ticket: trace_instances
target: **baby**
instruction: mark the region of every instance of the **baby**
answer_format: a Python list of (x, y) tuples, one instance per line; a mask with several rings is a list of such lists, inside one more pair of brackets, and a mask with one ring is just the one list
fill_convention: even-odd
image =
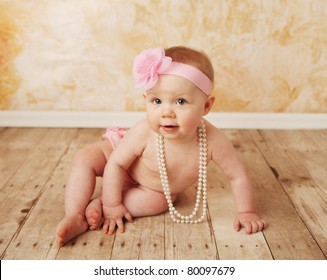
[[(124, 233), (124, 219), (131, 223), (133, 217), (156, 215), (169, 210), (171, 218), (178, 223), (199, 223), (206, 218), (206, 167), (212, 159), (228, 178), (235, 199), (237, 212), (234, 224), (236, 232), (244, 226), (247, 234), (258, 232), (267, 227), (267, 223), (257, 215), (250, 179), (233, 146), (221, 131), (203, 118), (210, 111), (215, 99), (212, 93), (214, 74), (212, 65), (206, 54), (186, 47), (173, 47), (165, 50), (161, 47), (142, 51), (134, 60), (133, 71), (137, 86), (145, 88), (146, 118), (138, 123), (127, 131), (122, 129), (108, 129), (104, 136), (105, 140), (88, 146), (80, 150), (76, 155), (66, 187), (65, 200), (65, 215), (58, 226), (57, 233), (58, 246), (62, 246), (73, 238), (89, 229), (93, 230), (102, 227), (104, 233), (113, 234), (116, 228)], [(197, 184), (197, 194), (193, 211), (187, 215), (180, 214), (174, 205), (176, 195)], [(90, 200), (93, 194), (96, 176), (103, 176), (103, 188), (101, 197)], [(202, 216), (198, 213), (202, 204)]]

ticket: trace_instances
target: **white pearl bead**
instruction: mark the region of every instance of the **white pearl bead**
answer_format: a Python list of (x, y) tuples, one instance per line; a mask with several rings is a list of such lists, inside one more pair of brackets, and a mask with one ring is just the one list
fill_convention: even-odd
[[(207, 193), (206, 189), (207, 159), (207, 147), (206, 130), (203, 119), (200, 124), (197, 130), (198, 134), (199, 144), (199, 175), (196, 200), (195, 205), (193, 212), (190, 215), (186, 216), (180, 214), (175, 208), (172, 201), (171, 196), (169, 183), (165, 160), (164, 145), (164, 140), (163, 135), (157, 134), (156, 144), (157, 142), (157, 158), (160, 178), (162, 183), (163, 189), (169, 208), (169, 212), (171, 217), (174, 222), (179, 223), (188, 223), (195, 224), (201, 222), (205, 218), (207, 210), (206, 207), (206, 203)], [(192, 220), (198, 211), (201, 199), (201, 190), (202, 192), (202, 214), (200, 218), (196, 220)], [(177, 220), (175, 216), (179, 217)]]

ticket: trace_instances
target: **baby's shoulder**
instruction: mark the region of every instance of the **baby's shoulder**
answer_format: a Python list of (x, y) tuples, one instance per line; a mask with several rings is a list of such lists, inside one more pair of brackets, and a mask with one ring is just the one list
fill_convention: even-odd
[(130, 128), (129, 128), (127, 133), (116, 148), (117, 149), (115, 149), (117, 153), (132, 153), (136, 155), (138, 155), (142, 154), (147, 144), (148, 132), (147, 124), (143, 121), (139, 121), (134, 125)]
[(221, 130), (214, 125), (207, 121), (206, 126), (208, 142), (212, 144), (213, 145), (221, 145), (222, 143), (229, 142), (228, 138), (225, 135)]
[(223, 133), (222, 134), (221, 130), (211, 123), (207, 121), (206, 122), (206, 130), (208, 137), (220, 137)]
[(133, 141), (142, 142), (147, 142), (147, 140), (150, 134), (151, 129), (150, 128), (148, 124), (147, 120), (143, 120), (139, 121), (128, 130), (128, 134), (127, 134), (129, 139), (133, 139)]
[(143, 134), (148, 134), (150, 130), (148, 123), (146, 119), (144, 119), (139, 121), (128, 130), (131, 132), (140, 135), (140, 134), (145, 135)]

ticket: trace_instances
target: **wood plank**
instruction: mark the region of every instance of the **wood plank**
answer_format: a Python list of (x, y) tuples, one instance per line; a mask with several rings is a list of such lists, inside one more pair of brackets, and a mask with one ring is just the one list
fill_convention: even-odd
[[(325, 168), (327, 161), (326, 155), (327, 151), (327, 130), (311, 130), (309, 131), (292, 131), (288, 132), (282, 131), (277, 131), (270, 133), (273, 131), (265, 131), (266, 137), (269, 137), (270, 143), (270, 149), (284, 150), (296, 165), (293, 166), (292, 173), (300, 173), (303, 175), (298, 175), (300, 180), (305, 180), (309, 177), (313, 180), (318, 182), (317, 191), (321, 192), (322, 199), (327, 197), (327, 187), (325, 183), (326, 177), (325, 172), (326, 174)], [(301, 138), (301, 141), (297, 140)]]
[(291, 200), (296, 210), (318, 243), (326, 258), (327, 254), (327, 217), (326, 213), (327, 205), (325, 179), (322, 178), (325, 173), (325, 167), (327, 162), (325, 151), (318, 151), (316, 146), (310, 140), (305, 137), (301, 137), (301, 144), (291, 145), (292, 141), (289, 139), (295, 139), (299, 138), (299, 131), (293, 131), (292, 136), (281, 131), (272, 132), (270, 131), (265, 131), (261, 133), (267, 144), (274, 152), (266, 155), (266, 159), (271, 167), (275, 170), (275, 175)]
[(306, 159), (305, 165), (312, 177), (318, 184), (319, 189), (317, 190), (321, 192), (321, 196), (327, 204), (327, 195), (326, 174), (327, 152), (327, 130), (307, 130), (302, 132), (308, 137), (306, 138), (310, 139), (317, 147), (318, 151), (314, 153), (307, 153), (301, 157)]
[(48, 129), (26, 129), (10, 128), (8, 129), (4, 129), (0, 136), (0, 176), (0, 189), (2, 189), (8, 180), (24, 162), (30, 152), (42, 139), (48, 131)]
[(317, 146), (319, 150), (326, 151), (327, 151), (327, 130), (305, 130), (301, 132)]
[[(298, 153), (298, 158), (301, 163), (302, 166), (305, 166), (306, 170), (310, 176), (311, 180), (315, 182), (314, 186), (316, 190), (320, 195), (323, 200), (327, 203), (327, 194), (326, 175), (327, 155), (327, 151), (316, 151), (318, 152), (302, 153), (303, 152)], [(305, 177), (302, 178), (305, 179)]]
[[(250, 235), (246, 235), (243, 228), (240, 232), (236, 232), (233, 227), (233, 223), (235, 218), (235, 212), (236, 212), (234, 199), (228, 182), (215, 164), (210, 164), (208, 169), (210, 180), (208, 180), (208, 203), (213, 231), (217, 244), (219, 256), (220, 259), (238, 259), (242, 260), (249, 259), (273, 259), (262, 232)], [(261, 214), (265, 216), (265, 212)]]
[[(39, 222), (31, 227), (30, 231), (25, 232), (26, 223), (42, 195), (45, 190), (45, 186), (51, 174), (56, 167), (60, 159), (67, 149), (68, 144), (76, 134), (77, 129), (51, 129), (42, 140), (31, 152), (23, 165), (17, 171), (14, 177), (10, 178), (6, 184), (2, 189), (2, 194), (0, 201), (4, 215), (0, 215), (0, 238), (2, 241), (0, 245), (1, 258), (24, 258), (24, 254), (28, 254), (28, 258), (38, 258), (36, 253), (34, 256), (31, 251), (22, 249), (26, 246), (31, 246), (36, 243), (40, 236), (39, 234), (43, 227), (48, 227), (49, 219), (46, 215), (41, 215), (35, 219)], [(47, 204), (46, 207), (53, 211), (59, 210)], [(29, 238), (35, 238), (35, 242), (31, 243)], [(19, 232), (24, 230), (24, 236)], [(27, 243), (23, 243), (26, 239)]]
[[(209, 216), (207, 220), (197, 224), (183, 224), (175, 223), (170, 219), (170, 214), (166, 211), (165, 218), (165, 259), (174, 260), (189, 260), (193, 259), (204, 260), (211, 260), (218, 259), (216, 244), (211, 226)], [(196, 197), (196, 187), (190, 188), (183, 193), (179, 195), (174, 204), (177, 210), (185, 215), (191, 213), (193, 210)], [(202, 214), (202, 209), (198, 211)]]
[(123, 234), (116, 230), (115, 237), (115, 241), (111, 256), (111, 260), (149, 260), (147, 259), (157, 260), (164, 259), (164, 214), (155, 216), (136, 218), (133, 223), (126, 223), (126, 230)]
[(54, 245), (50, 248), (49, 253), (45, 257), (46, 259), (67, 260), (105, 260), (110, 259), (110, 257), (114, 240), (113, 236), (109, 236), (104, 234), (101, 230), (97, 230), (93, 231), (88, 231), (79, 236), (69, 243), (63, 247), (59, 248), (54, 240)]
[[(317, 135), (321, 135), (322, 131), (317, 131), (313, 130), (305, 133), (301, 131), (292, 131), (287, 134), (283, 131), (277, 131), (273, 133), (269, 131), (262, 132), (262, 136), (266, 138), (269, 137), (269, 141), (270, 149), (275, 149), (284, 150), (286, 154), (293, 164), (289, 166), (293, 175), (297, 174), (296, 180), (307, 181), (307, 179), (320, 182), (317, 187), (317, 191), (321, 191), (321, 196), (326, 198), (326, 194), (327, 186), (325, 186), (325, 168), (327, 160), (325, 155), (327, 151), (327, 136), (322, 138), (318, 139)], [(293, 145), (293, 140), (297, 142)], [(297, 141), (300, 137), (301, 141)], [(317, 141), (321, 141), (318, 145)]]
[[(268, 174), (259, 165), (257, 170), (254, 170), (254, 174), (261, 174), (262, 178), (258, 184), (259, 188), (263, 189), (267, 189), (262, 195), (260, 200), (265, 199), (265, 205), (269, 205), (273, 212), (269, 218), (273, 223), (265, 233), (268, 242), (274, 256), (279, 259), (286, 257), (288, 259), (324, 259), (326, 258), (315, 240), (316, 234), (311, 235), (312, 229), (310, 226), (309, 219), (303, 220), (305, 209), (321, 208), (320, 203), (314, 200), (317, 196), (316, 193), (311, 191), (304, 193), (292, 183), (294, 182), (299, 183), (299, 178), (307, 180), (310, 175), (308, 174), (303, 175), (304, 169), (300, 169), (296, 162), (293, 159), (295, 154), (289, 155), (289, 149), (293, 149), (305, 151), (307, 153), (315, 147), (309, 147), (304, 144), (302, 139), (292, 146), (287, 147), (276, 144), (280, 138), (289, 138), (291, 134), (287, 131), (282, 137), (278, 131), (260, 131), (260, 135), (257, 131), (249, 131), (243, 133), (244, 137), (251, 137), (259, 148), (264, 159), (262, 163), (267, 162), (272, 172)], [(273, 186), (270, 190), (266, 188), (273, 182)], [(253, 167), (253, 160), (248, 159)], [(301, 219), (297, 214), (302, 212)], [(263, 197), (269, 196), (269, 201)], [(319, 219), (324, 219), (324, 216), (320, 216)], [(287, 220), (284, 214), (287, 213)], [(307, 190), (309, 188), (301, 188)], [(282, 245), (280, 241), (284, 241)]]

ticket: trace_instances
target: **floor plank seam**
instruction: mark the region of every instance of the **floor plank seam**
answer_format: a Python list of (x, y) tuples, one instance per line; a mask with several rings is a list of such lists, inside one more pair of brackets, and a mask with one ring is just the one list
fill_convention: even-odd
[(207, 220), (210, 231), (210, 235), (214, 242), (216, 253), (215, 259), (218, 260), (220, 259), (218, 247), (214, 231), (212, 222), (211, 217), (210, 209), (208, 205), (207, 206)]

